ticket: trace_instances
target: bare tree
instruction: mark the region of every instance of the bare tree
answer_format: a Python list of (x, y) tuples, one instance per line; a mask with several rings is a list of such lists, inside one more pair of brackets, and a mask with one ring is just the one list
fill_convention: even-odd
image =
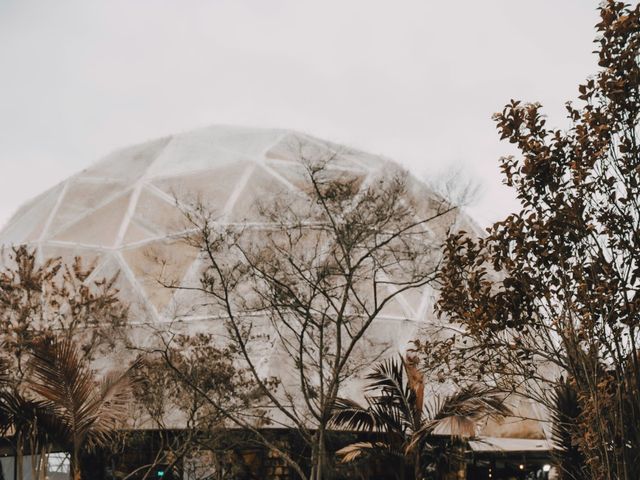
[(460, 207), (470, 206), (482, 196), (484, 188), (483, 184), (475, 177), (471, 176), (468, 170), (459, 164), (454, 164), (425, 177), (425, 183), (436, 193), (440, 195), (451, 204)]
[[(281, 447), (266, 441), (302, 478), (325, 479), (329, 458), (326, 445), (327, 429), (343, 382), (385, 354), (385, 348), (366, 337), (371, 327), (401, 294), (422, 288), (433, 281), (438, 270), (441, 243), (456, 219), (456, 208), (424, 188), (405, 172), (388, 165), (367, 176), (360, 172), (333, 168), (336, 156), (308, 159), (301, 153), (299, 167), (305, 171), (299, 190), (280, 194), (258, 204), (263, 223), (239, 226), (219, 223), (215, 213), (201, 203), (184, 208), (186, 215), (195, 232), (188, 241), (200, 250), (204, 265), (199, 284), (191, 286), (172, 284), (173, 288), (192, 289), (205, 294), (213, 312), (225, 322), (228, 339), (266, 400), (271, 422), (297, 430), (311, 452), (311, 470)], [(238, 426), (252, 429), (258, 437), (266, 440), (252, 422), (225, 411)], [(277, 370), (267, 371), (264, 367), (264, 355), (277, 356)], [(204, 397), (219, 408), (225, 408), (199, 388)], [(185, 379), (196, 388), (196, 381)]]

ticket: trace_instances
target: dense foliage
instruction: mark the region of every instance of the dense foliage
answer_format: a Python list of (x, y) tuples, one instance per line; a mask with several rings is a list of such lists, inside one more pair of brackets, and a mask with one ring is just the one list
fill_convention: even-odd
[(473, 238), (463, 233), (450, 237), (446, 250), (446, 260), (441, 276), (443, 287), (438, 309), (453, 321), (463, 325), (468, 333), (451, 336), (443, 350), (450, 366), (461, 375), (472, 374), (510, 391), (515, 390), (545, 403), (553, 411), (555, 385), (566, 380), (575, 392), (576, 407), (581, 413), (570, 427), (571, 438), (586, 460), (589, 479), (640, 479), (640, 357), (639, 347), (640, 307), (640, 153), (638, 119), (640, 108), (640, 7), (610, 0), (601, 6), (596, 44), (600, 70), (579, 89), (579, 104), (566, 104), (572, 126), (567, 131), (548, 129), (540, 105), (511, 101), (495, 118), (501, 137), (517, 147), (521, 156), (505, 157), (501, 164), (505, 183), (516, 191), (522, 209), (490, 227), (485, 238)]

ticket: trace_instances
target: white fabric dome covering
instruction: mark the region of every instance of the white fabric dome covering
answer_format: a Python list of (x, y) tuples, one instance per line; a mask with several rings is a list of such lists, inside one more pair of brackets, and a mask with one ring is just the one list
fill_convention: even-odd
[[(160, 267), (173, 278), (186, 278), (194, 271), (195, 251), (180, 241), (186, 225), (183, 213), (176, 205), (176, 200), (201, 200), (219, 214), (219, 223), (259, 224), (261, 220), (255, 202), (286, 189), (296, 189), (305, 180), (304, 171), (300, 166), (298, 148), (304, 149), (307, 155), (335, 154), (329, 168), (365, 176), (384, 169), (397, 169), (396, 165), (386, 159), (343, 147), (292, 131), (215, 126), (159, 139), (116, 151), (84, 170), (43, 193), (20, 208), (0, 233), (0, 243), (4, 246), (26, 244), (35, 247), (42, 258), (59, 256), (68, 261), (78, 255), (88, 262), (95, 261), (99, 264), (93, 276), (108, 276), (120, 270), (121, 292), (138, 308), (145, 309), (144, 317), (134, 318), (134, 322), (160, 322), (174, 320), (179, 303), (173, 295), (181, 295), (157, 283)], [(432, 291), (428, 289), (418, 294), (414, 292), (398, 300), (383, 316), (395, 320), (425, 321), (431, 314)], [(433, 197), (425, 186), (416, 181), (417, 195), (423, 195), (424, 209)], [(403, 345), (406, 338), (398, 338), (397, 347)], [(162, 265), (157, 261), (160, 257), (167, 262)]]
[[(118, 286), (124, 301), (131, 304), (131, 324), (155, 328), (177, 320), (182, 329), (225, 334), (221, 315), (210, 311), (207, 300), (192, 291), (169, 289), (159, 283), (159, 277), (170, 278), (184, 284), (198, 282), (200, 267), (197, 251), (182, 240), (187, 223), (176, 201), (197, 199), (216, 212), (217, 221), (222, 224), (263, 225), (256, 203), (284, 191), (301, 188), (308, 180), (300, 162), (301, 152), (307, 157), (331, 156), (329, 168), (339, 174), (361, 175), (364, 179), (397, 171), (399, 166), (388, 160), (291, 131), (214, 126), (147, 142), (116, 151), (24, 205), (0, 233), (0, 245), (26, 244), (36, 248), (40, 258), (61, 257), (67, 262), (78, 256), (97, 265), (92, 278), (109, 277), (119, 272)], [(433, 312), (434, 291), (428, 286), (420, 290), (408, 291), (398, 296), (384, 309), (368, 331), (361, 350), (371, 352), (373, 359), (404, 352), (421, 329), (435, 322)], [(260, 368), (265, 375), (286, 376), (282, 355), (266, 326), (264, 345), (258, 349)], [(422, 183), (409, 175), (409, 201), (419, 217), (425, 218), (440, 199)], [(436, 241), (441, 241), (453, 217), (426, 224)], [(358, 381), (344, 388), (343, 395), (361, 396), (361, 386)], [(135, 342), (146, 342), (151, 335), (136, 335)]]
[[(151, 141), (119, 150), (43, 193), (20, 208), (0, 233), (0, 247), (25, 244), (35, 249), (40, 259), (59, 257), (70, 263), (78, 255), (87, 263), (95, 262), (96, 267), (90, 280), (118, 275), (118, 288), (124, 302), (131, 305), (130, 324), (137, 326), (134, 341), (141, 345), (152, 340), (149, 331), (169, 326), (191, 333), (205, 331), (226, 336), (222, 312), (212, 311), (209, 301), (193, 291), (167, 288), (158, 281), (161, 277), (186, 285), (198, 282), (202, 264), (197, 251), (183, 240), (189, 225), (176, 202), (197, 200), (215, 213), (217, 223), (253, 227), (266, 226), (255, 203), (288, 191), (303, 191), (309, 180), (300, 158), (332, 158), (327, 167), (339, 175), (362, 176), (363, 180), (393, 174), (400, 167), (387, 159), (314, 138), (294, 131), (214, 126)], [(419, 335), (435, 334), (439, 325), (433, 313), (434, 291), (429, 285), (402, 293), (386, 306), (368, 330), (358, 351), (372, 359), (360, 358), (365, 367), (375, 360), (405, 352)], [(268, 323), (255, 320), (263, 339), (261, 344), (253, 346), (261, 375), (279, 377), (286, 385), (293, 372)], [(409, 175), (407, 200), (418, 220), (426, 218), (442, 200), (421, 182)], [(435, 245), (441, 242), (452, 222), (468, 231), (480, 231), (468, 217), (453, 212), (425, 225)], [(361, 399), (364, 370), (341, 387), (341, 396)], [(516, 431), (514, 436), (539, 437), (539, 424)], [(497, 435), (506, 427), (493, 425), (487, 434)], [(107, 364), (117, 362), (117, 356), (106, 360)], [(536, 410), (532, 416), (540, 418), (544, 415)]]

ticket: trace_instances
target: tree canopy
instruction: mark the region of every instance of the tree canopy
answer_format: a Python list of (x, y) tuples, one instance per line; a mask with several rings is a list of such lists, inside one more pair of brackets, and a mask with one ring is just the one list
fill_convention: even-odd
[[(442, 357), (459, 375), (472, 375), (543, 402), (553, 411), (553, 393), (563, 378), (573, 386), (582, 415), (572, 429), (571, 441), (584, 453), (591, 478), (639, 478), (640, 404), (639, 332), (640, 318), (640, 147), (638, 143), (638, 116), (640, 109), (640, 7), (610, 0), (601, 6), (596, 40), (599, 71), (579, 87), (578, 103), (566, 105), (571, 125), (568, 130), (549, 129), (541, 105), (513, 100), (494, 117), (501, 138), (516, 146), (521, 155), (505, 157), (500, 161), (505, 183), (515, 190), (522, 208), (491, 226), (481, 239), (459, 232), (448, 239), (441, 276), (442, 292), (438, 306), (441, 314), (464, 327), (464, 332), (450, 337), (441, 348)], [(434, 347), (423, 341), (424, 352)]]

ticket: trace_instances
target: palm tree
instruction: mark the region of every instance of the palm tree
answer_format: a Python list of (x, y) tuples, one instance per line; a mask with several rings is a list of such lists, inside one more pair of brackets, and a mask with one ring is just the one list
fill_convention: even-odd
[(337, 451), (343, 462), (350, 462), (368, 455), (385, 457), (397, 464), (396, 472), (397, 478), (422, 479), (425, 465), (436, 463), (439, 449), (432, 441), (436, 435), (447, 435), (455, 444), (458, 439), (472, 437), (479, 420), (488, 416), (501, 417), (511, 412), (503, 403), (501, 397), (494, 392), (470, 386), (448, 396), (433, 399), (425, 405), (423, 376), (418, 370), (415, 359), (410, 358), (405, 360), (401, 357), (377, 364), (367, 378), (366, 391), (377, 393), (365, 396), (366, 407), (347, 399), (339, 399), (332, 416), (332, 426), (358, 431), (383, 433), (380, 440), (353, 443)]
[(39, 408), (44, 409), (46, 416), (37, 416), (36, 421), (42, 423), (41, 430), (45, 430), (49, 438), (70, 453), (70, 471), (72, 480), (81, 480), (80, 455), (97, 447), (105, 445), (126, 418), (132, 400), (133, 366), (122, 372), (113, 372), (106, 375), (102, 380), (98, 380), (78, 351), (73, 341), (68, 338), (62, 339), (48, 338), (37, 342), (33, 345), (29, 385), (29, 389), (38, 396)]
[(42, 402), (22, 393), (20, 389), (11, 379), (9, 363), (4, 359), (0, 359), (0, 436), (12, 446), (15, 456), (16, 478), (23, 479), (23, 461), (25, 450), (32, 454), (32, 478), (43, 478), (44, 472), (44, 466), (43, 461), (51, 443), (47, 431), (47, 427), (50, 423), (51, 413)]

